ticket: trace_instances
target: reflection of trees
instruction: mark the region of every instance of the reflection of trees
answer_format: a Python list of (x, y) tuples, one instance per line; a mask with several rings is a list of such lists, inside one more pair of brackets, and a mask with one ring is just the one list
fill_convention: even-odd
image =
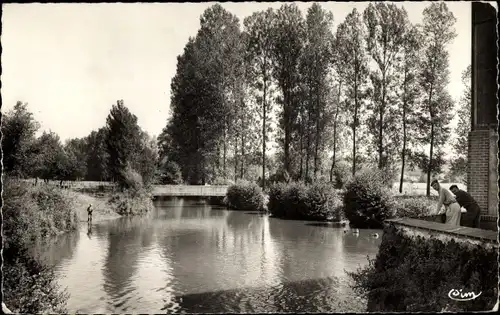
[[(354, 235), (349, 232), (344, 236), (344, 246), (347, 257), (349, 262), (346, 266), (346, 269), (350, 271), (355, 271), (360, 265), (363, 266), (368, 263), (367, 256), (369, 256), (374, 258), (378, 252), (379, 247), (382, 239), (383, 230), (360, 230), (359, 235)], [(371, 236), (374, 232), (379, 234), (379, 238), (375, 238)]]
[(137, 262), (139, 254), (148, 247), (150, 246), (153, 240), (154, 229), (151, 223), (151, 218), (145, 217), (126, 217), (111, 222), (105, 227), (108, 231), (108, 246), (107, 257), (103, 268), (104, 280), (104, 290), (106, 293), (115, 304), (113, 309), (120, 309), (121, 306), (124, 312), (126, 309), (126, 296), (127, 292), (130, 288), (131, 279), (137, 271)]
[(54, 266), (60, 265), (63, 261), (71, 259), (74, 255), (78, 242), (80, 238), (80, 234), (77, 230), (76, 232), (66, 233), (58, 236), (38, 244), (32, 248), (33, 253), (35, 256), (46, 264)]
[(333, 276), (342, 276), (345, 262), (343, 240), (343, 233), (341, 229), (317, 227), (309, 225), (303, 221), (292, 221), (270, 218), (269, 221), (270, 226), (269, 230), (274, 243), (279, 247), (282, 253), (282, 265), (284, 277), (291, 281), (301, 280), (309, 278), (323, 278)]

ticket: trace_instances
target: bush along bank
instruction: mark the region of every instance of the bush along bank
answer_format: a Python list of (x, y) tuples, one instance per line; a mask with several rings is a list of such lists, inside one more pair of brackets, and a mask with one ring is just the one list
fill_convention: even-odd
[(394, 202), (387, 184), (385, 180), (382, 171), (376, 170), (366, 170), (359, 171), (346, 186), (342, 196), (345, 216), (349, 221), (351, 226), (358, 228), (373, 228), (377, 229), (383, 227), (383, 221), (394, 216)]
[(144, 215), (149, 213), (154, 209), (153, 198), (150, 187), (145, 187), (143, 183), (142, 178), (136, 171), (128, 167), (122, 174), (122, 181), (120, 184), (120, 191), (113, 193), (108, 202), (111, 207), (120, 215)]
[(227, 205), (230, 209), (239, 210), (243, 210), (264, 211), (264, 195), (261, 188), (256, 184), (251, 182), (241, 181), (228, 187), (226, 198), (225, 197)]
[[(359, 294), (365, 295), (368, 299), (367, 312), (439, 312), (443, 310), (459, 312), (490, 311), (498, 300), (498, 267), (497, 260), (498, 248), (469, 244), (458, 243), (452, 240), (446, 243), (436, 238), (426, 239), (422, 237), (412, 237), (404, 235), (394, 225), (389, 225), (384, 228), (383, 239), (378, 253), (375, 259), (369, 261), (369, 265), (353, 273), (348, 273), (355, 283), (353, 289)], [(480, 296), (475, 299), (464, 302), (450, 299), (449, 294), (452, 289), (478, 293), (482, 292)]]
[(388, 183), (393, 182), (386, 176), (385, 172), (377, 169), (365, 169), (357, 173), (347, 184), (342, 194), (343, 208), (346, 217), (352, 227), (361, 228), (372, 228), (376, 229), (383, 228), (383, 224), (384, 220), (397, 217), (402, 217), (419, 218), (428, 216), (434, 213), (437, 200), (435, 197), (417, 196), (393, 196), (390, 190)]
[(275, 217), (286, 219), (330, 221), (340, 222), (344, 219), (341, 201), (336, 191), (332, 185), (327, 183), (315, 183), (308, 186), (299, 182), (294, 182), (289, 184), (280, 183), (275, 184), (270, 187), (268, 207), (270, 213)]
[(53, 267), (45, 264), (39, 257), (35, 257), (30, 250), (36, 243), (53, 236), (77, 229), (79, 222), (75, 209), (73, 200), (63, 193), (59, 188), (47, 186), (33, 186), (25, 182), (5, 178), (3, 182), (3, 203), (2, 207), (3, 217), (3, 285), (4, 301), (7, 307), (14, 313), (65, 313), (65, 307), (68, 296), (65, 290), (61, 290), (56, 282)]

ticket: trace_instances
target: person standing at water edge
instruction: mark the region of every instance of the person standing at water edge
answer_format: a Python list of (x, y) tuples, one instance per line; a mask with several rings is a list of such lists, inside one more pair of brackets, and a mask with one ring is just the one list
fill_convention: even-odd
[(450, 186), (450, 191), (454, 194), (457, 201), (461, 207), (465, 208), (467, 212), (466, 215), (467, 219), (464, 225), (475, 228), (479, 228), (480, 212), (480, 208), (478, 204), (474, 198), (468, 193), (460, 189), (459, 189), (457, 185)]
[(88, 209), (87, 207), (88, 217), (88, 222), (91, 222), (92, 220), (92, 213), (93, 211), (92, 206), (90, 203)]
[(452, 225), (460, 226), (461, 213), (460, 206), (451, 192), (445, 188), (441, 186), (437, 180), (433, 180), (431, 184), (432, 188), (439, 192), (439, 199), (437, 207), (437, 213), (440, 214), (442, 205), (444, 205), (446, 210), (446, 219), (445, 224)]

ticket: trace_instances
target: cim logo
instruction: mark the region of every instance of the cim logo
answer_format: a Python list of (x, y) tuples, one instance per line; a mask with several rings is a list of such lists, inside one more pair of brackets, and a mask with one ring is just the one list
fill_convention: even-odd
[(459, 290), (453, 289), (449, 291), (448, 295), (450, 299), (457, 301), (468, 301), (473, 300), (480, 296), (482, 292), (476, 295), (474, 292), (462, 292), (462, 289)]

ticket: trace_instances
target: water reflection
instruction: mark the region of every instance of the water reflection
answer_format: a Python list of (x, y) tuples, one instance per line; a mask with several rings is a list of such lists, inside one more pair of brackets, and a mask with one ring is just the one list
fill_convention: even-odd
[(103, 268), (104, 281), (103, 288), (108, 297), (108, 309), (117, 312), (127, 312), (131, 304), (134, 305), (135, 292), (132, 287), (134, 283), (133, 279), (139, 267), (138, 262), (140, 254), (147, 250), (152, 243), (153, 239), (154, 227), (151, 223), (151, 218), (147, 217), (135, 218), (130, 217), (126, 218), (121, 218), (106, 226), (108, 230), (108, 248), (106, 261)]
[(80, 238), (80, 233), (69, 233), (65, 235), (60, 235), (56, 237), (49, 242), (40, 243), (32, 249), (32, 253), (39, 259), (45, 263), (49, 265), (56, 266), (63, 264), (67, 260), (71, 260), (74, 255), (76, 247)]
[[(132, 312), (136, 313), (165, 312), (317, 312), (342, 311), (338, 307), (339, 300), (351, 300), (352, 294), (346, 285), (345, 269), (361, 264), (366, 264), (366, 254), (376, 254), (380, 239), (370, 238), (370, 231), (361, 231), (357, 238), (351, 234), (344, 234), (341, 228), (315, 226), (303, 221), (285, 221), (251, 213), (228, 211), (219, 207), (213, 207), (200, 200), (180, 199), (156, 200), (156, 210), (148, 217), (122, 218), (83, 227), (81, 231), (68, 237), (67, 246), (54, 244), (54, 261), (58, 263), (61, 277), (60, 282), (67, 285), (71, 296), (68, 305), (69, 311), (84, 310), (88, 313), (103, 312)], [(77, 241), (70, 242), (71, 237), (76, 237)]]

